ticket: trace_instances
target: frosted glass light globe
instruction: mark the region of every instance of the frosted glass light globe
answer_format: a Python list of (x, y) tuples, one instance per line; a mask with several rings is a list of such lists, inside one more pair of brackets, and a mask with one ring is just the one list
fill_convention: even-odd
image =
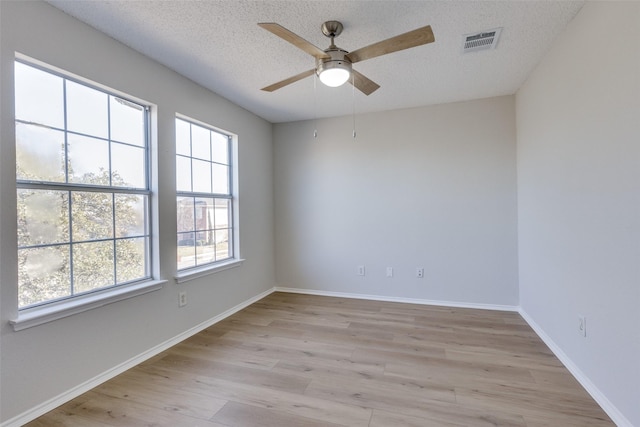
[(327, 86), (332, 87), (337, 87), (342, 85), (348, 81), (350, 76), (350, 72), (346, 69), (342, 68), (330, 68), (322, 71), (319, 76), (321, 82)]

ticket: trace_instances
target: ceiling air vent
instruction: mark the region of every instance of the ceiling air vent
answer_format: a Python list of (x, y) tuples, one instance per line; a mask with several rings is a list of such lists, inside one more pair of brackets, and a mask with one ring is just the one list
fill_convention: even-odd
[(497, 44), (502, 28), (497, 28), (490, 30), (484, 31), (477, 33), (467, 34), (463, 36), (463, 45), (462, 52), (464, 53), (494, 49)]

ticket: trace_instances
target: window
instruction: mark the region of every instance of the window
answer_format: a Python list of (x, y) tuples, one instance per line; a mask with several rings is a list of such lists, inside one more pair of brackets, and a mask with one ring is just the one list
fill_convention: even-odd
[(234, 259), (233, 232), (231, 161), (231, 137), (216, 130), (176, 117), (176, 178), (177, 200), (177, 259), (178, 271), (196, 267), (210, 265)]
[(15, 61), (16, 170), (18, 237), (18, 293), (20, 310), (150, 279), (150, 205), (148, 131), (148, 107), (67, 77), (24, 62)]

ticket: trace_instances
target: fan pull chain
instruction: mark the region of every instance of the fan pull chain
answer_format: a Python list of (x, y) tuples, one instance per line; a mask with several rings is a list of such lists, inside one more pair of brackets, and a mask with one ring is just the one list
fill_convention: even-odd
[(352, 71), (351, 75), (352, 77), (352, 98), (353, 108), (352, 112), (353, 128), (353, 137), (355, 140), (356, 136), (356, 128), (355, 107), (355, 75)]
[(317, 110), (317, 80), (318, 76), (314, 71), (313, 86), (314, 84), (314, 117), (313, 128), (314, 126), (313, 137), (316, 138), (318, 134), (317, 129), (317, 115), (318, 117)]

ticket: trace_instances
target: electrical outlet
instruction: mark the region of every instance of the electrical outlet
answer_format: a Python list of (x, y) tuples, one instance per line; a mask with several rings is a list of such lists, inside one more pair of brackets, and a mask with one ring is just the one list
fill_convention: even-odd
[(586, 326), (587, 328), (586, 321), (586, 317), (581, 315), (579, 315), (578, 318), (578, 330), (582, 337), (586, 337)]
[(187, 296), (186, 291), (181, 291), (183, 292), (179, 292), (179, 307), (183, 307), (187, 305)]
[(416, 270), (416, 277), (419, 278), (423, 278), (424, 276), (424, 268), (418, 267)]
[(393, 267), (387, 267), (386, 270), (386, 277), (390, 278), (393, 277)]
[(359, 265), (357, 268), (357, 275), (361, 276), (365, 276), (365, 266), (363, 265)]

